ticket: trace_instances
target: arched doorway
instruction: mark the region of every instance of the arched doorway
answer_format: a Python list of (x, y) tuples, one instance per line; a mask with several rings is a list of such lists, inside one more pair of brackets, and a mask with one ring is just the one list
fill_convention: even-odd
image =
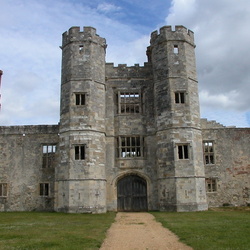
[(127, 175), (118, 181), (117, 186), (117, 210), (120, 211), (147, 211), (147, 184), (145, 180), (137, 175)]

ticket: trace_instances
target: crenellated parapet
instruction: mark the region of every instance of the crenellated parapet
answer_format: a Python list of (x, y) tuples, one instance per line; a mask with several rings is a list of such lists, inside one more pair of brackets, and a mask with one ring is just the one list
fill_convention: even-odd
[(84, 27), (82, 32), (80, 29), (80, 27), (76, 26), (78, 27), (72, 27), (67, 31), (62, 34), (62, 48), (68, 44), (74, 42), (83, 42), (81, 43), (92, 42), (98, 44), (99, 44), (105, 48), (107, 47), (106, 43), (106, 39), (102, 38), (97, 34), (96, 33), (96, 29), (92, 27)]
[(193, 31), (190, 30), (183, 26), (175, 26), (175, 30), (172, 29), (172, 26), (162, 26), (164, 27), (160, 28), (160, 33), (157, 32), (159, 31), (155, 31), (151, 33), (151, 45), (153, 45), (156, 43), (160, 43), (164, 41), (185, 41), (189, 43), (195, 47), (194, 40), (194, 35)]
[(114, 66), (114, 64), (112, 63), (106, 63), (106, 79), (111, 78), (141, 78), (150, 77), (152, 74), (152, 69), (150, 64), (148, 63), (144, 63), (144, 66), (140, 66), (139, 64), (135, 64), (134, 66), (127, 66), (127, 64), (118, 64), (118, 66)]

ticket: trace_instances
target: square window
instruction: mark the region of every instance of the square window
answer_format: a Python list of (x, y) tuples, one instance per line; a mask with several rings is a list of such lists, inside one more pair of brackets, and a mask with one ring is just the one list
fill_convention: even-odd
[(74, 147), (75, 151), (75, 160), (84, 160), (85, 158), (85, 145), (77, 145)]
[(76, 93), (75, 96), (75, 105), (80, 106), (85, 105), (85, 93)]
[(178, 145), (178, 158), (181, 159), (189, 159), (189, 154), (188, 150), (189, 150), (188, 144), (184, 144), (182, 145)]
[(40, 196), (49, 196), (49, 183), (40, 183)]
[(206, 191), (209, 192), (216, 192), (217, 190), (217, 179), (213, 178), (208, 178), (204, 181), (206, 181)]
[(175, 92), (175, 103), (183, 103), (181, 104), (185, 103), (185, 92)]
[(117, 96), (118, 112), (118, 113), (123, 114), (132, 114), (141, 113), (141, 96), (139, 92), (118, 92)]

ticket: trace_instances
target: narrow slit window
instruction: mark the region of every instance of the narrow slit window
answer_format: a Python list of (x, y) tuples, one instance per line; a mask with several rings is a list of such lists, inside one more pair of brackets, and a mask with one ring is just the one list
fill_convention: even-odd
[(85, 94), (83, 93), (76, 93), (75, 96), (75, 105), (80, 106), (81, 105), (85, 105)]
[(179, 52), (179, 50), (178, 45), (174, 45), (174, 54), (178, 54)]
[(84, 160), (85, 158), (85, 145), (78, 145), (74, 147), (75, 151), (75, 160)]
[(80, 45), (79, 48), (79, 52), (80, 54), (83, 53), (83, 47), (84, 49), (83, 45)]
[(7, 183), (0, 183), (0, 197), (7, 197)]

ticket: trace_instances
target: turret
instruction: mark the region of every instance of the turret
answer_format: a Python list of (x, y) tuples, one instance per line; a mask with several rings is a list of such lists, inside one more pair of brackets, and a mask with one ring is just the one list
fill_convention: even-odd
[(156, 31), (151, 34), (151, 44), (147, 51), (152, 64), (154, 79), (155, 114), (156, 118), (157, 142), (157, 162), (159, 186), (159, 202), (161, 210), (173, 210), (177, 211), (198, 210), (202, 210), (207, 209), (205, 187), (204, 168), (202, 150), (202, 140), (200, 126), (200, 120), (198, 90), (194, 48), (195, 48), (193, 32), (182, 26), (176, 26), (174, 31), (170, 26), (165, 26), (160, 29), (160, 34)]
[(57, 195), (56, 206), (58, 211), (102, 213), (106, 211), (106, 188), (105, 165), (106, 160), (105, 153), (105, 57), (106, 43), (105, 39), (98, 36), (95, 29), (91, 27), (85, 27), (81, 32), (79, 27), (72, 27), (69, 31), (64, 33), (62, 37), (62, 71), (61, 94), (60, 133), (60, 165), (57, 171)]

